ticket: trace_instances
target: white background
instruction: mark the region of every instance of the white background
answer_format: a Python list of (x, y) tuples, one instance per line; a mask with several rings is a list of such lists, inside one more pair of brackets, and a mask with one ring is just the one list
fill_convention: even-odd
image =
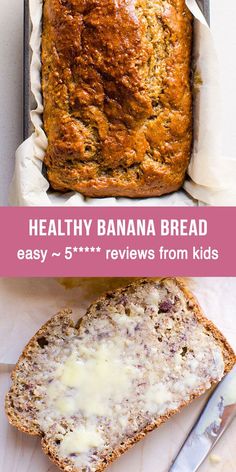
[[(22, 120), (23, 113), (22, 106), (23, 84), (23, 73), (22, 69), (23, 59), (23, 0), (1, 0), (0, 13), (0, 64), (1, 68), (0, 81), (0, 160), (1, 164), (0, 181), (0, 205), (6, 205), (8, 201), (9, 184), (11, 180), (13, 171), (15, 150), (22, 140), (22, 129), (23, 125)], [(224, 104), (223, 111), (225, 127), (224, 132), (224, 137), (225, 155), (228, 148), (232, 149), (232, 140), (234, 144), (233, 147), (236, 153), (236, 129), (235, 122), (236, 96), (235, 92), (236, 74), (235, 58), (236, 54), (236, 41), (235, 28), (236, 6), (235, 0), (211, 0), (212, 5), (211, 12), (211, 19), (212, 29), (220, 61), (222, 78), (224, 79), (226, 85), (224, 91)]]
[(0, 179), (0, 205), (7, 204), (8, 196), (8, 190), (13, 171), (15, 150), (22, 140), (22, 123), (23, 86), (23, 0), (1, 0), (0, 7), (0, 65), (1, 69), (0, 78), (0, 160), (1, 164)]

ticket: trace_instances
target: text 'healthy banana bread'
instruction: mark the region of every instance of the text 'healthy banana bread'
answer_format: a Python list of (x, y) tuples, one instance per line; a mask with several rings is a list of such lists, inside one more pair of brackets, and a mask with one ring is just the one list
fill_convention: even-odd
[(203, 393), (222, 378), (224, 374), (232, 368), (235, 362), (234, 353), (220, 332), (203, 316), (197, 303), (182, 283), (175, 279), (164, 279), (160, 281), (144, 280), (138, 281), (126, 287), (107, 294), (92, 305), (75, 327), (68, 310), (60, 313), (43, 326), (26, 347), (12, 375), (13, 385), (6, 399), (6, 409), (10, 423), (26, 433), (42, 436), (42, 445), (45, 452), (62, 470), (69, 472), (99, 472), (136, 442), (144, 437), (147, 432), (153, 430), (197, 396)]
[(192, 31), (192, 17), (183, 0), (78, 0), (44, 0), (42, 46), (42, 83), (44, 103), (44, 127), (49, 140), (45, 160), (48, 177), (52, 187), (60, 191), (74, 190), (91, 197), (119, 196), (136, 197), (157, 196), (177, 190), (182, 185), (190, 156), (192, 136), (192, 110), (190, 80), (190, 70)]

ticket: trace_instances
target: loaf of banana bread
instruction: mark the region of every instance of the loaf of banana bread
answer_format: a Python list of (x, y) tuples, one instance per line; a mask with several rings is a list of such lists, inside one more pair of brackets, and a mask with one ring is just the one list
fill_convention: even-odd
[(48, 139), (48, 147), (45, 158), (48, 178), (53, 188), (62, 191), (73, 190), (92, 197), (116, 196), (139, 197), (157, 196), (177, 190), (182, 185), (190, 156), (192, 135), (192, 124), (190, 74), (192, 31), (192, 19), (184, 0), (70, 0), (44, 0), (42, 44), (42, 84), (44, 103), (44, 126)]

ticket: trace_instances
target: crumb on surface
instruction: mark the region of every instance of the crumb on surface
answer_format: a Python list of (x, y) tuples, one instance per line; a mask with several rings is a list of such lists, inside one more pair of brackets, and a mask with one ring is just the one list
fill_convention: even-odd
[(215, 454), (211, 454), (209, 457), (210, 462), (213, 464), (217, 464), (221, 462), (221, 458), (220, 456)]

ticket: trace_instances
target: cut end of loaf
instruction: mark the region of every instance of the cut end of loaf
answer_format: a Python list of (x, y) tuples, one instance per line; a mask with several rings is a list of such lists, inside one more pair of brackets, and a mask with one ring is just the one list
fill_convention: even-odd
[(9, 421), (23, 431), (44, 436), (42, 442), (44, 450), (61, 469), (70, 472), (96, 472), (104, 470), (107, 465), (150, 431), (157, 427), (193, 399), (203, 393), (222, 378), (224, 374), (232, 368), (235, 362), (235, 355), (221, 333), (202, 314), (197, 302), (181, 280), (168, 278), (159, 280), (139, 280), (124, 288), (110, 292), (91, 305), (87, 313), (75, 327), (68, 311), (60, 313), (50, 320), (32, 339), (23, 353), (13, 374), (13, 384), (5, 402)]
[(5, 408), (10, 423), (22, 431), (31, 435), (42, 435), (42, 431), (38, 423), (37, 412), (33, 400), (36, 394), (37, 386), (34, 382), (34, 377), (33, 372), (35, 365), (35, 357), (45, 350), (46, 346), (53, 344), (59, 339), (63, 340), (74, 326), (74, 323), (70, 316), (72, 312), (70, 309), (64, 309), (46, 323), (35, 335), (30, 341), (25, 348), (17, 363), (16, 367), (12, 373), (12, 386), (5, 400)]

